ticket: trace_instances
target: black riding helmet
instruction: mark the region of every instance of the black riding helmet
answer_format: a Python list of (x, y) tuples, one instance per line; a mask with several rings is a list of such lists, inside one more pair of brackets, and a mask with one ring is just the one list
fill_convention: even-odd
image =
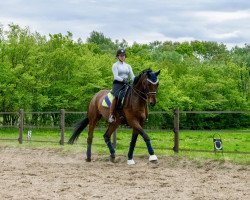
[(117, 58), (120, 54), (124, 54), (126, 57), (126, 53), (124, 49), (118, 49), (116, 55)]

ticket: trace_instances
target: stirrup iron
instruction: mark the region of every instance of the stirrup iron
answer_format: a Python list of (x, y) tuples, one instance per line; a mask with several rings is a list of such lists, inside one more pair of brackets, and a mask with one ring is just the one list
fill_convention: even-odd
[(115, 122), (115, 118), (114, 115), (110, 115), (108, 119), (109, 124), (110, 123)]

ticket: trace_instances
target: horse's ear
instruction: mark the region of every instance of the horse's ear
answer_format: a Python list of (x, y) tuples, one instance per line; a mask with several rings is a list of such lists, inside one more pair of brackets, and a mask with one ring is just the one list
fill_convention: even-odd
[(156, 75), (157, 77), (160, 73), (160, 70), (154, 74)]
[(147, 76), (148, 75), (153, 71), (149, 68), (147, 69), (145, 69), (144, 72), (146, 72)]

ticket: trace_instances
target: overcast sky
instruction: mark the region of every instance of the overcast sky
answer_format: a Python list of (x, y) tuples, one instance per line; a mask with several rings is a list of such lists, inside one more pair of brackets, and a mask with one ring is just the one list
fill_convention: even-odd
[(93, 30), (101, 32), (107, 37), (110, 37), (113, 41), (117, 39), (120, 40), (124, 39), (131, 44), (135, 41), (138, 43), (148, 43), (156, 40), (161, 41), (190, 41), (194, 40), (213, 41), (226, 44), (229, 48), (236, 45), (243, 46), (250, 43), (250, 0), (0, 0), (0, 23), (5, 27), (12, 22), (22, 27), (29, 26), (32, 32), (36, 31), (43, 35), (59, 33), (66, 34), (68, 30), (73, 33), (74, 39), (81, 38), (84, 42)]

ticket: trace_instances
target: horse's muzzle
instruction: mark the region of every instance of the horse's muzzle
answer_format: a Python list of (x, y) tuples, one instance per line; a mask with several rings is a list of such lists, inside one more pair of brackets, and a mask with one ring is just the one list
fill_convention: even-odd
[(154, 95), (153, 95), (149, 97), (149, 101), (148, 101), (150, 105), (150, 106), (154, 106), (156, 103), (156, 99)]
[(151, 107), (152, 106), (155, 106), (156, 102), (150, 102)]

